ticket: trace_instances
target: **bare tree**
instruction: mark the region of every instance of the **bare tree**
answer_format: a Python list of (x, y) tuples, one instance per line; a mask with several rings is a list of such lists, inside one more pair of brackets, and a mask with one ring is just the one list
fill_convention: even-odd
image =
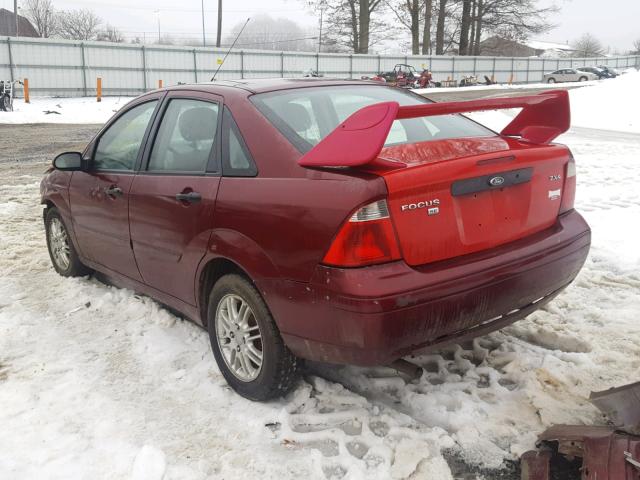
[(420, 16), (422, 8), (421, 1), (419, 0), (400, 0), (396, 3), (392, 2), (388, 2), (389, 7), (395, 15), (400, 23), (409, 30), (411, 37), (411, 44), (412, 54), (416, 55), (420, 53)]
[(477, 0), (471, 0), (471, 5), (472, 5), (470, 18), (470, 22), (469, 43), (467, 49), (468, 55), (475, 55), (475, 38), (476, 20), (477, 4)]
[(431, 53), (431, 27), (433, 11), (433, 0), (425, 0), (423, 5), (424, 17), (423, 29), (422, 50), (422, 54), (426, 55)]
[(386, 26), (381, 14), (385, 9), (386, 4), (381, 0), (324, 0), (312, 0), (310, 3), (317, 8), (318, 4), (322, 2), (326, 12), (327, 38), (336, 45), (341, 45), (356, 53), (369, 53), (369, 48), (381, 40), (388, 37)]
[(632, 54), (636, 55), (640, 55), (640, 38), (633, 42), (633, 49), (631, 53)]
[(447, 0), (439, 0), (436, 33), (436, 55), (442, 55), (444, 52), (444, 47), (445, 25), (447, 14)]
[(97, 40), (110, 42), (117, 43), (123, 43), (124, 39), (120, 31), (115, 27), (111, 25), (107, 24), (105, 28), (97, 34)]
[(57, 19), (51, 0), (24, 0), (24, 7), (25, 15), (34, 26), (40, 37), (44, 38), (48, 38), (56, 33)]
[(472, 17), (472, 29), (474, 33), (473, 46), (472, 51), (474, 55), (480, 55), (480, 44), (483, 34), (490, 33), (513, 40), (520, 41), (525, 40), (529, 35), (543, 33), (552, 28), (553, 24), (547, 21), (547, 17), (558, 10), (556, 6), (539, 7), (536, 0), (475, 0), (475, 13)]
[(468, 55), (469, 43), (469, 34), (471, 29), (472, 17), (472, 0), (463, 0), (463, 4), (461, 21), (461, 25), (459, 45), (459, 55)]
[(574, 41), (572, 45), (575, 51), (575, 56), (580, 57), (595, 57), (600, 56), (604, 54), (604, 49), (601, 43), (595, 36), (590, 33), (585, 33), (584, 35), (575, 41)]
[(77, 40), (93, 40), (97, 38), (99, 31), (99, 27), (102, 22), (100, 18), (93, 12), (87, 9), (79, 9), (81, 10), (61, 11), (56, 14), (59, 28), (58, 34), (63, 38)]

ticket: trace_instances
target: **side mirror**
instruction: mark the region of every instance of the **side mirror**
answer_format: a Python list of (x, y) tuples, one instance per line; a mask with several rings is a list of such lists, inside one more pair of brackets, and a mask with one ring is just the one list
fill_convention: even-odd
[(53, 167), (58, 170), (65, 171), (73, 171), (82, 169), (82, 154), (78, 152), (66, 152), (57, 156), (53, 161)]

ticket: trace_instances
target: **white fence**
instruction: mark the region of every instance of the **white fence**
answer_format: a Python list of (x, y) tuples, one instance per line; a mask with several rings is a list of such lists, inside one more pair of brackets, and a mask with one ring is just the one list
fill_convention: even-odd
[[(209, 81), (224, 56), (225, 49), (139, 45), (5, 37), (0, 40), (0, 79), (21, 80), (28, 77), (31, 91), (36, 95), (75, 96), (95, 95), (97, 78), (102, 77), (103, 95), (135, 95), (156, 88), (160, 79), (164, 85)], [(435, 80), (460, 79), (467, 75), (487, 76), (499, 82), (528, 83), (541, 82), (544, 72), (587, 65), (607, 65), (619, 68), (640, 67), (640, 56), (557, 59), (497, 57), (422, 56), (402, 56), (282, 52), (251, 50), (236, 50), (230, 53), (217, 75), (217, 79), (233, 79), (271, 77), (297, 77), (312, 68), (327, 77), (356, 78), (392, 69), (396, 63), (411, 64), (417, 69), (428, 68), (433, 72)]]

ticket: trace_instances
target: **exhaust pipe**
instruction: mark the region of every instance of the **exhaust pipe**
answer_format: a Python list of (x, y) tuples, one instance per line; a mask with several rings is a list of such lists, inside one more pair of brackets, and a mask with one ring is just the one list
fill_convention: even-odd
[(389, 365), (389, 367), (394, 369), (400, 374), (406, 377), (411, 381), (421, 378), (423, 371), (422, 367), (415, 364), (407, 361), (403, 359), (398, 359)]

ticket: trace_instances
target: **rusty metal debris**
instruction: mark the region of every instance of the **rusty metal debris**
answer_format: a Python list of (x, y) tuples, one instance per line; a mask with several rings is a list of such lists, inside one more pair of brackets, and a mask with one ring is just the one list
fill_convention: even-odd
[(590, 399), (610, 420), (613, 426), (577, 426), (559, 425), (551, 427), (541, 434), (538, 439), (537, 450), (526, 452), (521, 459), (522, 480), (551, 480), (554, 459), (561, 457), (570, 461), (581, 460), (580, 475), (582, 480), (640, 480), (640, 382), (608, 390), (592, 393)]

